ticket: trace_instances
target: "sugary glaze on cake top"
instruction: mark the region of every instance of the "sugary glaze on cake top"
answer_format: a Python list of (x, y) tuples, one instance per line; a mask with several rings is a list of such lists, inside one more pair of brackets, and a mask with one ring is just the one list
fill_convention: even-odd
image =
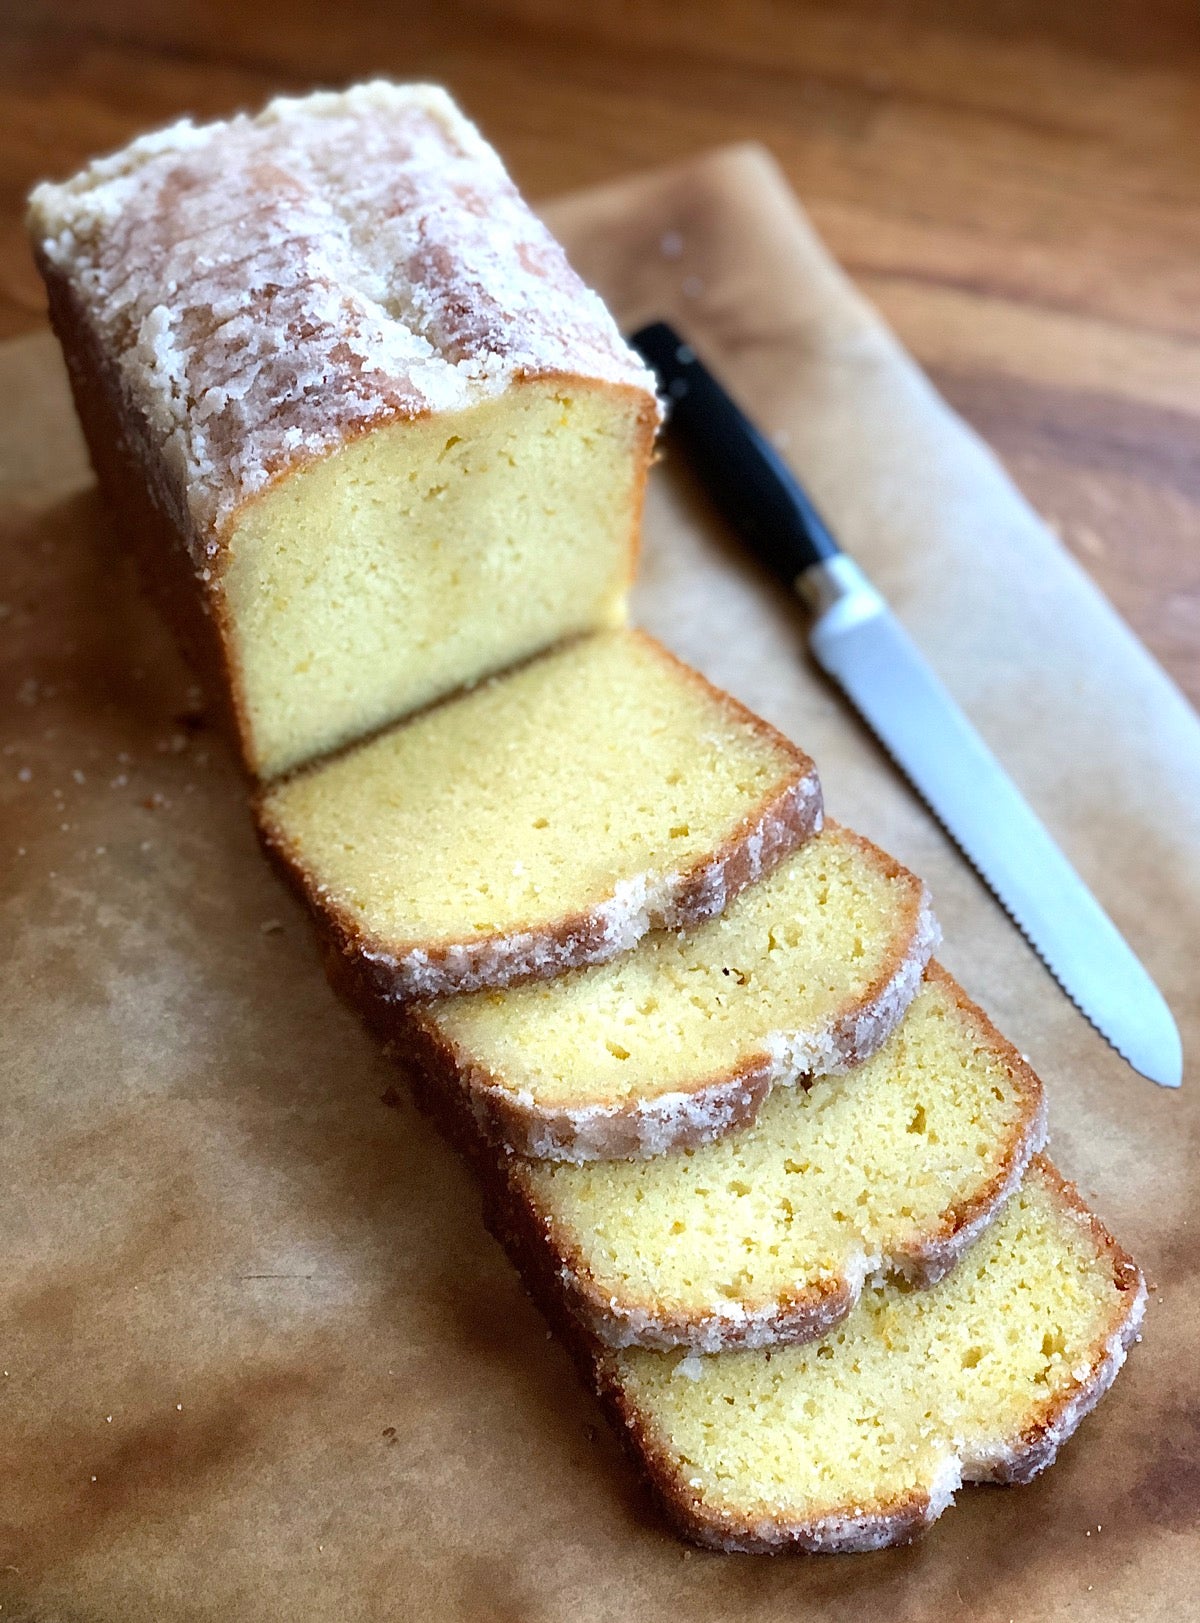
[(580, 375), (653, 393), (653, 380), (622, 340), (601, 299), (582, 284), (553, 237), (522, 201), (496, 154), (441, 88), (377, 81), (346, 91), (275, 100), (259, 115), (198, 127), (187, 119), (91, 164), (67, 183), (38, 186), (31, 198), (30, 224), (44, 262), (67, 280), (101, 347), (116, 362), (129, 404), (144, 422), (150, 445), (167, 463), (201, 563), (219, 549), (222, 527), (241, 503), (284, 473), (382, 420), (467, 407), (530, 375)]

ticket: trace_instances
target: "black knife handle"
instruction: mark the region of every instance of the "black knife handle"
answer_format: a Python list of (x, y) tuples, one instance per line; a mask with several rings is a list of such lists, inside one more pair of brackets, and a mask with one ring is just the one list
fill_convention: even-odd
[(800, 483), (779, 454), (700, 361), (691, 346), (666, 323), (656, 322), (633, 334), (629, 341), (656, 375), (668, 408), (668, 430), (684, 446), (694, 471), (718, 510), (766, 567), (790, 585), (806, 568), (839, 555), (839, 546)]

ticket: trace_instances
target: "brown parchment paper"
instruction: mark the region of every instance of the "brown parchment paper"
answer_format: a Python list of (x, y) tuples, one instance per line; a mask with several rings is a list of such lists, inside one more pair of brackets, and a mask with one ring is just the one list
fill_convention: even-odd
[[(471, 1182), (406, 1099), (390, 1066), (326, 989), (305, 921), (258, 856), (230, 755), (197, 714), (190, 679), (112, 552), (51, 340), (39, 337), (0, 350), (4, 514), (0, 791), (2, 1086), (0, 1093), (0, 1621), (478, 1618), (504, 1623), (642, 1618), (1145, 1619), (1192, 1616), (1200, 1575), (1196, 1284), (1197, 1078), (1176, 1097), (1134, 1077), (1074, 1011), (864, 734), (807, 667), (791, 603), (740, 561), (670, 461), (653, 479), (637, 613), (672, 646), (789, 732), (818, 758), (832, 809), (928, 877), (947, 933), (944, 959), (1034, 1059), (1049, 1087), (1054, 1151), (1155, 1281), (1145, 1339), (1113, 1393), (1047, 1476), (1025, 1490), (967, 1490), (926, 1541), (908, 1550), (839, 1559), (726, 1557), (688, 1552), (662, 1531), (591, 1404), (480, 1224)], [(580, 266), (630, 323), (665, 313), (696, 339), (792, 457), (847, 544), (871, 571), (1165, 988), (1193, 1053), (1200, 1039), (1195, 972), (1200, 899), (1200, 727), (1177, 693), (826, 258), (767, 158), (741, 149), (570, 200), (549, 211)]]

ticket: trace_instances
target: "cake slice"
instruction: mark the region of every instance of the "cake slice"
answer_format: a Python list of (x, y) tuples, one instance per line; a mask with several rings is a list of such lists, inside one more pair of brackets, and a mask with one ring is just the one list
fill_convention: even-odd
[(814, 767), (801, 751), (642, 634), (616, 630), (576, 641), (262, 792), (256, 805), (262, 837), (306, 899), (326, 940), (333, 974), (370, 1013), (390, 1012), (402, 1001), (552, 975), (627, 952), (650, 928), (710, 919), (820, 827), (821, 797)]
[(644, 482), (659, 414), (652, 380), (548, 232), (518, 196), (499, 159), (441, 89), (380, 83), (272, 103), (261, 114), (198, 128), (185, 120), (32, 195), (28, 224), (99, 481), (168, 616), (232, 717), (245, 765), (267, 779), (575, 633), (621, 623), (635, 559)]
[(1016, 1188), (1046, 1133), (1040, 1080), (945, 971), (935, 964), (899, 1028), (878, 1053), (847, 1075), (773, 1093), (750, 1126), (701, 1148), (646, 1160), (569, 1165), (511, 1159), (496, 1174), (493, 1224), (525, 1274), (546, 1276), (535, 1292), (559, 1291), (567, 1308), (591, 1334), (613, 1346), (688, 1347), (705, 1352), (811, 1340), (850, 1314), (867, 1280), (898, 1272), (920, 1286), (937, 1282), (980, 1235)]
[(910, 1541), (942, 1513), (962, 1481), (1027, 1482), (1045, 1467), (1110, 1385), (1137, 1333), (1146, 1300), (1138, 1269), (1047, 1161), (1038, 1159), (999, 1220), (944, 1282), (924, 1292), (894, 1280), (868, 1289), (852, 1315), (823, 1341), (802, 1346), (701, 1356), (639, 1349), (594, 1351), (591, 1370), (603, 1400), (642, 1463), (677, 1530), (695, 1542), (726, 1551), (862, 1551)]
[(402, 1046), (435, 1086), (464, 1092), (484, 1134), (524, 1154), (573, 1161), (659, 1154), (678, 1145), (705, 1143), (752, 1118), (773, 1085), (859, 1064), (887, 1038), (915, 993), (938, 932), (923, 883), (880, 850), (844, 828), (828, 826), (712, 921), (687, 932), (653, 932), (617, 961), (500, 993), (480, 993), (413, 1007), (406, 1020)]

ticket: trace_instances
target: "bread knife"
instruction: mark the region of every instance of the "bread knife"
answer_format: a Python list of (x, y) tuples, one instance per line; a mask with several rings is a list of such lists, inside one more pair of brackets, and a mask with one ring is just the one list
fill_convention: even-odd
[(1071, 1000), (1136, 1071), (1163, 1086), (1178, 1087), (1182, 1079), (1182, 1043), (1169, 1008), (1155, 983), (862, 570), (845, 554), (787, 463), (698, 358), (694, 349), (666, 323), (656, 322), (635, 333), (630, 341), (656, 375), (668, 410), (668, 434), (682, 448), (716, 508), (760, 562), (794, 590), (810, 614), (808, 642), (816, 662), (839, 687), (1019, 928)]

